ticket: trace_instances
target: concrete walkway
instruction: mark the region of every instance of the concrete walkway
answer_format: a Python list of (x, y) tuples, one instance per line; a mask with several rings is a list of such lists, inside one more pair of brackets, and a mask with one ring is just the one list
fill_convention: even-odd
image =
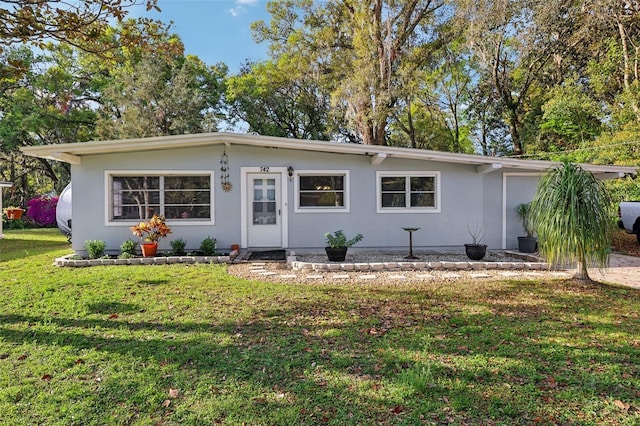
[(640, 289), (640, 257), (628, 256), (617, 254), (612, 254), (610, 258), (610, 263), (608, 268), (602, 271), (595, 269), (589, 269), (589, 274), (592, 279), (598, 281), (626, 286), (631, 288)]

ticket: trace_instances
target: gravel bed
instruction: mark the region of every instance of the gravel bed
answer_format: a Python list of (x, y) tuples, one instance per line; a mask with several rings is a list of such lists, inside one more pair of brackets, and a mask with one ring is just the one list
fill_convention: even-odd
[[(391, 252), (369, 251), (356, 251), (352, 253), (348, 252), (344, 263), (364, 263), (387, 262), (406, 262), (407, 252)], [(418, 259), (412, 261), (427, 262), (467, 262), (471, 260), (463, 253), (436, 253), (432, 251), (426, 252), (414, 251), (414, 254)], [(523, 258), (511, 255), (506, 251), (494, 251), (488, 250), (486, 255), (481, 262), (524, 262)], [(295, 253), (297, 261), (315, 263), (328, 263), (327, 257), (325, 253)]]

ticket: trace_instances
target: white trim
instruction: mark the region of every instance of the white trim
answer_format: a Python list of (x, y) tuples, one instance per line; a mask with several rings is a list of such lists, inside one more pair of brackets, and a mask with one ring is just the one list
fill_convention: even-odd
[(3, 238), (3, 226), (1, 218), (3, 211), (2, 213), (2, 208), (3, 204), (2, 201), (3, 199), (2, 188), (11, 188), (14, 184), (10, 182), (0, 181), (0, 239)]
[[(377, 213), (387, 214), (388, 213), (394, 214), (398, 213), (402, 214), (411, 213), (441, 213), (441, 172), (437, 171), (376, 171), (376, 209)], [(381, 178), (386, 176), (397, 177), (435, 177), (435, 207), (391, 208), (382, 208)]]
[[(211, 170), (153, 170), (104, 170), (104, 201), (105, 199), (104, 208), (105, 214), (104, 221), (104, 225), (108, 227), (131, 226), (139, 223), (139, 219), (113, 221), (111, 218), (111, 203), (110, 205), (111, 185), (112, 181), (110, 177), (114, 175), (121, 176), (182, 176), (209, 175), (210, 179), (210, 220), (191, 220), (187, 219), (175, 220), (167, 219), (166, 223), (171, 226), (213, 226), (215, 223), (215, 184), (216, 180), (215, 171)], [(161, 191), (161, 197), (163, 197), (163, 191)]]
[[(294, 213), (350, 213), (350, 170), (325, 170), (296, 170), (294, 174)], [(325, 207), (300, 207), (300, 199), (299, 176), (344, 176), (344, 196), (343, 198), (344, 206), (336, 207), (329, 206)]]
[(282, 248), (288, 248), (288, 216), (289, 212), (288, 199), (288, 174), (287, 167), (278, 167), (265, 166), (261, 167), (240, 167), (240, 189), (241, 201), (240, 205), (241, 235), (240, 241), (241, 247), (248, 248), (248, 175), (256, 173), (258, 174), (279, 173), (280, 177), (281, 186), (280, 190), (281, 208), (282, 241), (281, 242)]
[(480, 174), (484, 174), (493, 172), (502, 169), (502, 164), (496, 163), (492, 163), (488, 164), (477, 166), (477, 173)]
[(509, 172), (503, 173), (502, 180), (503, 180), (502, 189), (502, 250), (506, 249), (507, 245), (507, 178), (512, 176), (523, 177), (540, 177), (545, 173), (535, 173), (531, 172), (527, 173), (523, 172), (522, 173), (516, 172)]
[(384, 152), (380, 152), (376, 154), (375, 154), (370, 157), (370, 163), (373, 165), (379, 165), (387, 158), (387, 154)]

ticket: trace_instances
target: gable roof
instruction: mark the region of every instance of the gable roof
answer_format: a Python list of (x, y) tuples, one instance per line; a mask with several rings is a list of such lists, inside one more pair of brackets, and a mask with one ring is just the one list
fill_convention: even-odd
[[(418, 149), (333, 142), (304, 140), (248, 134), (217, 132), (131, 139), (102, 141), (24, 147), (20, 147), (24, 155), (66, 162), (72, 164), (81, 164), (83, 156), (94, 155), (162, 150), (218, 145), (238, 145), (268, 147), (304, 151), (359, 155), (369, 156), (372, 164), (379, 164), (388, 158), (396, 158), (476, 165), (478, 173), (487, 173), (504, 168), (509, 168), (527, 171), (544, 171), (558, 163), (549, 161), (529, 160), (505, 157), (490, 157), (478, 155), (453, 153)], [(580, 164), (583, 168), (592, 172), (600, 178), (613, 178), (635, 173), (637, 168), (633, 167)]]

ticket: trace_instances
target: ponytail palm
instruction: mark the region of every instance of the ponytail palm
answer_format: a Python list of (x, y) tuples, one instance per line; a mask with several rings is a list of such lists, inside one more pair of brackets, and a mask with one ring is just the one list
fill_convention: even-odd
[(607, 267), (609, 259), (609, 247), (612, 229), (611, 210), (611, 199), (603, 183), (595, 178), (592, 173), (583, 169), (579, 166), (565, 161), (562, 165), (552, 168), (541, 178), (531, 205), (528, 219), (535, 228), (538, 235), (540, 252), (546, 258), (550, 265), (571, 266), (579, 265), (575, 278), (589, 280), (587, 266)]

